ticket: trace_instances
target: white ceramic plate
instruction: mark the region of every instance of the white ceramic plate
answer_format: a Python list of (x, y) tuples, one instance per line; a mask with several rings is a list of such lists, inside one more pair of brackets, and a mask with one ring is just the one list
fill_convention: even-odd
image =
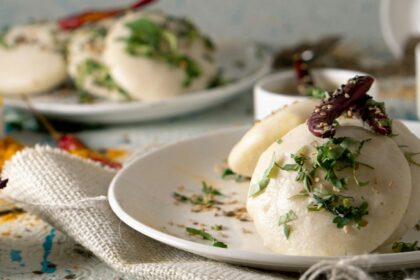
[[(230, 98), (251, 88), (255, 82), (268, 73), (271, 67), (271, 56), (267, 50), (258, 44), (236, 41), (225, 41), (218, 44), (216, 60), (223, 72), (223, 78), (229, 80), (234, 79), (232, 83), (216, 88), (193, 93), (155, 102), (144, 102), (138, 101), (118, 103), (107, 101), (101, 101), (91, 104), (78, 104), (78, 93), (60, 91), (31, 97), (33, 107), (44, 115), (56, 118), (87, 123), (114, 123), (144, 121), (171, 117), (196, 111), (218, 104)], [(27, 109), (26, 104), (19, 98), (6, 98), (5, 104), (11, 107)]]
[(420, 35), (420, 0), (382, 0), (380, 3), (380, 17), (382, 32), (385, 40), (393, 54), (397, 58), (402, 56), (405, 43), (408, 38), (414, 35)]
[[(120, 219), (135, 230), (161, 242), (186, 251), (209, 258), (230, 263), (275, 270), (290, 271), (301, 271), (322, 260), (335, 258), (280, 255), (272, 253), (263, 247), (261, 239), (256, 233), (252, 222), (242, 222), (234, 218), (222, 216), (216, 216), (211, 212), (194, 213), (190, 211), (190, 206), (185, 204), (175, 205), (175, 201), (172, 195), (181, 185), (185, 187), (184, 194), (192, 192), (199, 193), (201, 189), (201, 182), (205, 181), (217, 188), (230, 199), (237, 199), (239, 203), (228, 207), (232, 208), (245, 204), (248, 182), (238, 183), (232, 181), (222, 180), (219, 173), (214, 170), (214, 166), (219, 165), (227, 156), (231, 148), (245, 132), (247, 128), (235, 128), (177, 143), (139, 157), (117, 174), (110, 186), (108, 194), (111, 207)], [(418, 266), (420, 265), (420, 252), (379, 254), (372, 258), (371, 269), (376, 271)], [(196, 227), (194, 221), (206, 224), (210, 233), (228, 245), (228, 249), (223, 249), (210, 246), (204, 239), (187, 235), (184, 226)], [(420, 238), (420, 231), (411, 230), (404, 239), (408, 241), (413, 241)], [(420, 136), (420, 122), (406, 122), (410, 129)], [(221, 231), (228, 236), (221, 236), (219, 232), (209, 229), (214, 224), (221, 224), (226, 230)]]

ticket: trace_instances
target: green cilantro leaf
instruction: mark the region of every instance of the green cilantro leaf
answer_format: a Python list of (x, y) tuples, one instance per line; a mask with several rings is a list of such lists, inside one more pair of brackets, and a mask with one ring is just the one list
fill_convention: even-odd
[(255, 183), (250, 186), (249, 195), (250, 196), (254, 197), (260, 194), (265, 190), (269, 183), (270, 179), (274, 176), (278, 169), (277, 162), (276, 164), (275, 158), (275, 154), (273, 154), (272, 158), (269, 165), (265, 171), (262, 178), (256, 183)]

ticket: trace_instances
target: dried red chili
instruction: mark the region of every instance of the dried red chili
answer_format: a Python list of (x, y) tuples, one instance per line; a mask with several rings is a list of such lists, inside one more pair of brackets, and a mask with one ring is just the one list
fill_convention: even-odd
[(57, 146), (62, 149), (72, 154), (85, 158), (87, 158), (100, 163), (106, 166), (110, 167), (114, 169), (122, 169), (122, 164), (114, 161), (101, 154), (95, 152), (88, 148), (80, 139), (73, 135), (69, 134), (62, 134), (57, 140)]
[(392, 132), (392, 120), (387, 116), (383, 104), (375, 101), (367, 93), (367, 92), (375, 80), (369, 76), (356, 76), (348, 81), (347, 84), (343, 85), (328, 96), (317, 106), (309, 118), (307, 124), (311, 133), (318, 137), (325, 138), (334, 136), (335, 132), (335, 128), (334, 121), (345, 112), (351, 110), (360, 116), (372, 129), (376, 133), (383, 135), (390, 135)]
[(149, 4), (156, 0), (139, 0), (134, 3), (128, 7), (111, 9), (107, 10), (91, 10), (69, 16), (65, 18), (59, 20), (58, 23), (61, 28), (65, 30), (70, 30), (78, 28), (85, 24), (99, 21), (108, 18), (120, 15), (130, 10), (136, 10)]
[(308, 87), (314, 87), (314, 81), (310, 72), (308, 62), (303, 59), (301, 54), (295, 54), (294, 57), (293, 67), (294, 71), (298, 84), (297, 88), (299, 93), (302, 95), (307, 95), (307, 91), (306, 93)]

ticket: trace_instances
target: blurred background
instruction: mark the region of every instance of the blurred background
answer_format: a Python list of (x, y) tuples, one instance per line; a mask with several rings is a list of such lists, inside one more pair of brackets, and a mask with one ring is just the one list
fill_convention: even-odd
[[(156, 4), (152, 5), (152, 9), (160, 9), (170, 14), (188, 16), (203, 30), (213, 37), (217, 38), (224, 37), (255, 40), (279, 47), (292, 45), (304, 40), (314, 40), (326, 35), (337, 34), (341, 35), (344, 40), (354, 48), (374, 50), (375, 54), (384, 57), (391, 57), (381, 34), (379, 16), (379, 8), (380, 0), (355, 0), (351, 1), (343, 0), (320, 0), (316, 1), (298, 0), (291, 1), (283, 0), (214, 0), (210, 1), (196, 0), (171, 0), (169, 1), (160, 1)], [(102, 8), (113, 7), (131, 3), (133, 1), (91, 0), (39, 0), (35, 1), (21, 0), (0, 0), (0, 26), (27, 22), (28, 18), (38, 19), (51, 18), (57, 18), (78, 11), (93, 7)]]

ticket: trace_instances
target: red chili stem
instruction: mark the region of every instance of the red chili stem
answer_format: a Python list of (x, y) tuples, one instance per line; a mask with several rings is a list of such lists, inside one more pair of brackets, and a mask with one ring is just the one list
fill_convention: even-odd
[[(57, 141), (57, 145), (60, 149), (65, 150), (70, 152), (73, 151), (77, 150), (84, 149), (88, 150), (89, 149), (80, 139), (75, 136), (71, 134), (63, 134)], [(116, 169), (121, 169), (123, 165), (119, 163), (111, 160), (105, 157), (105, 156), (93, 154), (89, 156), (89, 159), (100, 163), (106, 166)]]
[(107, 10), (90, 10), (72, 15), (59, 20), (58, 23), (61, 29), (66, 30), (72, 30), (80, 27), (85, 24), (99, 21), (108, 18), (117, 16), (122, 14), (130, 10), (136, 10), (150, 4), (157, 0), (138, 0), (132, 4), (128, 7), (120, 8), (115, 8)]
[(301, 54), (296, 54), (294, 57), (293, 69), (294, 69), (295, 76), (297, 80), (298, 86), (297, 85), (298, 92), (302, 95), (306, 95), (306, 92), (307, 88), (315, 85), (314, 81), (310, 72), (310, 68), (307, 62), (302, 58)]

